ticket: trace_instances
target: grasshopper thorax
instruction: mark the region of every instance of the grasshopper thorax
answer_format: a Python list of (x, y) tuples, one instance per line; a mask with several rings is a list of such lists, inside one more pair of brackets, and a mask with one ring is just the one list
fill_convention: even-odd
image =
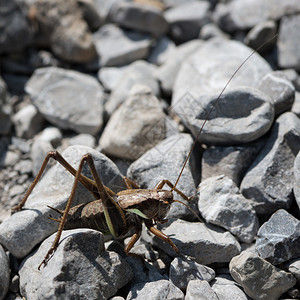
[(115, 200), (123, 210), (133, 213), (145, 219), (151, 219), (157, 222), (162, 222), (165, 218), (170, 209), (171, 204), (174, 202), (172, 191), (167, 190), (155, 189), (132, 189), (119, 192), (115, 197)]

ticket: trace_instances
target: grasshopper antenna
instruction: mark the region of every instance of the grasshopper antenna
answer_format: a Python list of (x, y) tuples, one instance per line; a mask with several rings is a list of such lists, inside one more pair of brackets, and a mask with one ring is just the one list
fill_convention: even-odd
[(173, 192), (175, 189), (189, 159), (194, 149), (198, 139), (209, 117), (219, 101), (224, 92), (232, 80), (239, 71), (250, 58), (262, 48), (267, 44), (278, 36), (278, 33), (271, 38), (266, 41), (252, 52), (240, 65), (232, 75), (225, 85), (209, 110), (205, 115), (205, 119), (195, 139), (187, 157), (186, 158), (180, 172), (174, 185), (172, 189)]

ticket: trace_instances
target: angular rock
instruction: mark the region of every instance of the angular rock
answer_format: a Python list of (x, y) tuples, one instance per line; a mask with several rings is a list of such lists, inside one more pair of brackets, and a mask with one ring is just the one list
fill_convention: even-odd
[(150, 88), (154, 95), (158, 96), (160, 92), (158, 83), (154, 77), (155, 67), (152, 65), (144, 61), (136, 61), (130, 65), (125, 67), (126, 68), (122, 74), (114, 89), (112, 91), (108, 100), (105, 104), (105, 109), (106, 113), (110, 116), (125, 100), (129, 95), (130, 92), (134, 85), (139, 84), (145, 85)]
[(225, 3), (219, 3), (215, 9), (214, 18), (222, 29), (228, 32), (232, 32), (246, 30), (251, 28), (261, 22), (268, 20), (272, 20), (276, 21), (285, 15), (296, 14), (300, 12), (300, 4), (298, 1), (290, 0), (285, 1), (277, 0), (267, 0), (263, 1), (257, 0), (246, 0), (244, 1), (235, 0)]
[[(250, 30), (247, 34), (245, 38), (245, 44), (250, 47), (254, 49), (256, 49), (275, 36), (277, 30), (277, 26), (276, 22), (271, 20), (269, 20), (259, 23)], [(273, 40), (269, 42), (260, 50), (259, 51), (260, 53), (265, 52), (269, 50), (273, 47), (276, 42), (275, 38)]]
[(155, 36), (162, 36), (167, 32), (168, 28), (168, 24), (163, 15), (161, 10), (151, 5), (133, 2), (119, 1), (112, 8), (110, 12), (110, 18), (113, 22), (118, 24), (123, 27), (134, 30), (144, 32), (151, 34)]
[(41, 133), (38, 138), (39, 141), (44, 141), (49, 143), (54, 146), (52, 147), (56, 147), (60, 144), (63, 137), (62, 133), (58, 128), (54, 127), (46, 127)]
[(209, 24), (205, 24), (201, 29), (199, 34), (199, 38), (204, 40), (208, 40), (212, 38), (225, 38), (229, 39), (229, 35), (228, 35), (224, 32), (214, 23), (207, 23)]
[(184, 259), (178, 257), (173, 260), (170, 266), (169, 275), (169, 279), (173, 284), (179, 288), (184, 291), (186, 290), (188, 285), (191, 280), (204, 280), (209, 282), (215, 278), (215, 271), (212, 269), (203, 265), (199, 264), (195, 261)]
[[(49, 214), (53, 215), (53, 211), (47, 205), (60, 209), (64, 209), (69, 198), (74, 181), (74, 177), (60, 165), (56, 164), (44, 175), (37, 185), (28, 199), (23, 210), (14, 214), (5, 220), (0, 225), (0, 243), (4, 246), (16, 257), (21, 258), (25, 256), (40, 242), (57, 230), (58, 226), (57, 222), (48, 219)], [(88, 147), (82, 146), (74, 146), (66, 149), (61, 155), (77, 170), (81, 157), (87, 153), (92, 153), (96, 168), (105, 185), (116, 192), (125, 188), (121, 174), (113, 162), (104, 155)], [(76, 191), (72, 206), (95, 200), (89, 191), (79, 184)], [(88, 165), (84, 165), (83, 174), (91, 177)]]
[(299, 284), (300, 280), (300, 259), (298, 258), (288, 261), (285, 265), (287, 266), (289, 272), (290, 272), (294, 275), (298, 282)]
[[(279, 34), (277, 43), (278, 47), (278, 63), (281, 68), (291, 68), (295, 69), (299, 71), (300, 69), (300, 58), (299, 54), (300, 48), (299, 43), (296, 43), (300, 36), (300, 14), (294, 14), (289, 16), (284, 16), (281, 20), (279, 30)], [(299, 6), (299, 12), (300, 10), (300, 4)]]
[(83, 133), (96, 134), (102, 126), (103, 102), (104, 100), (103, 89), (97, 80), (90, 76), (74, 71), (52, 67), (36, 70), (29, 81), (26, 86), (26, 92), (30, 94), (33, 103), (44, 117), (48, 121), (63, 129), (72, 129), (79, 133)]
[(94, 136), (87, 134), (79, 134), (74, 137), (69, 139), (69, 141), (68, 141), (71, 146), (76, 145), (83, 145), (91, 148), (95, 148), (96, 142), (96, 138), (95, 140)]
[(233, 181), (238, 187), (242, 179), (248, 168), (253, 161), (262, 146), (262, 142), (256, 142), (254, 143), (249, 143), (245, 145), (231, 146), (217, 146), (211, 147), (205, 150), (203, 154), (201, 171), (202, 181), (208, 178), (213, 177), (224, 174)]
[(167, 280), (158, 280), (160, 281), (151, 282), (136, 284), (131, 290), (127, 296), (126, 300), (141, 300), (145, 299), (154, 300), (183, 300), (184, 296), (183, 292), (169, 281)]
[(28, 299), (56, 298), (65, 299), (106, 299), (112, 296), (132, 278), (132, 272), (129, 265), (117, 254), (113, 252), (105, 252), (102, 233), (93, 230), (85, 229), (63, 231), (60, 243), (54, 254), (48, 262), (46, 266), (42, 266), (40, 271), (36, 270), (51, 246), (55, 236), (53, 235), (43, 242), (37, 250), (23, 261), (19, 271), (20, 277), (20, 286), (21, 294)]
[(78, 1), (77, 1), (80, 6), (84, 19), (87, 23), (89, 28), (92, 32), (97, 30), (98, 29), (105, 23), (105, 19), (102, 14), (98, 10), (97, 2), (101, 2), (102, 1), (84, 0), (80, 0)]
[(276, 121), (273, 126), (269, 137), (265, 144), (265, 146), (261, 151), (250, 167), (243, 180), (240, 188), (241, 192), (247, 199), (251, 200), (251, 204), (258, 214), (270, 214), (280, 208), (289, 208), (293, 200), (293, 167), (295, 156), (299, 151), (300, 147), (300, 121), (293, 113), (287, 112), (280, 116)]
[(300, 208), (300, 152), (299, 152), (296, 157), (294, 163), (294, 183), (293, 190), (295, 198), (299, 208)]
[(33, 138), (41, 129), (43, 124), (43, 120), (44, 120), (36, 108), (36, 107), (31, 104), (29, 104), (20, 110), (15, 114), (13, 118), (13, 122), (15, 126), (16, 134), (18, 137), (25, 138), (30, 139), (28, 138)]
[(256, 250), (261, 257), (265, 259), (271, 263), (276, 265), (289, 260), (300, 256), (300, 221), (291, 215), (286, 211), (281, 209), (272, 215), (270, 219), (261, 226), (258, 232), (258, 237), (256, 241)]
[(186, 59), (188, 55), (192, 53), (204, 43), (199, 40), (194, 40), (183, 44), (175, 48), (174, 51), (170, 52), (166, 59), (166, 61), (157, 69), (156, 73), (156, 77), (159, 82), (164, 93), (168, 95), (172, 94), (173, 87), (176, 77), (181, 65)]
[(279, 115), (286, 111), (290, 111), (294, 101), (295, 95), (295, 89), (291, 82), (285, 78), (285, 76), (277, 72), (272, 72), (265, 75), (261, 80), (257, 88), (261, 91), (268, 95), (272, 100), (274, 104), (275, 111), (275, 115)]
[[(30, 19), (26, 16), (27, 8), (23, 7), (21, 2), (13, 0), (11, 1), (2, 1), (0, 5), (0, 17), (1, 21), (0, 28), (1, 33), (0, 52), (1, 53), (17, 52), (21, 51), (30, 45), (33, 41), (33, 29), (30, 25)], [(6, 25), (9, 24), (9, 26)]]
[(260, 257), (256, 254), (248, 252), (243, 252), (232, 259), (229, 266), (231, 275), (243, 288), (246, 294), (255, 300), (279, 299), (282, 294), (291, 288), (296, 284), (296, 278), (290, 273), (285, 272), (275, 267), (270, 263)]
[(0, 283), (1, 281), (0, 288), (0, 300), (5, 299), (6, 294), (7, 294), (10, 282), (10, 270), (9, 261), (7, 256), (2, 246), (0, 244)]
[(166, 137), (166, 118), (162, 106), (157, 98), (152, 94), (151, 89), (143, 85), (135, 85), (132, 89), (129, 96), (126, 100), (113, 114), (109, 120), (101, 136), (99, 144), (103, 152), (118, 157), (131, 160), (136, 160), (144, 153), (152, 148), (160, 142)]
[[(253, 51), (249, 48), (238, 42), (221, 39), (214, 39), (208, 41), (201, 47), (187, 58), (181, 67), (176, 78), (172, 100), (172, 108), (190, 130), (196, 136), (207, 117), (208, 112), (224, 87), (230, 78), (241, 64)], [(273, 105), (270, 101), (269, 97), (256, 89), (257, 85), (263, 76), (271, 71), (269, 65), (258, 54), (251, 56), (251, 63), (244, 65), (240, 71), (224, 92), (218, 103), (214, 108), (199, 138), (199, 142), (225, 144), (232, 144), (249, 142), (258, 138), (267, 132), (271, 126), (274, 116), (274, 112)]]
[(89, 32), (88, 27), (85, 21), (82, 17), (82, 13), (77, 2), (72, 0), (67, 0), (63, 2), (56, 0), (41, 0), (34, 2), (34, 6), (32, 6), (32, 20), (38, 30), (36, 38), (39, 44), (50, 46), (52, 51), (60, 58), (67, 61), (75, 63), (82, 63), (87, 62), (96, 57), (96, 52), (91, 33)]
[(299, 117), (300, 117), (300, 92), (296, 92), (295, 94), (295, 98), (293, 106), (291, 110), (294, 113)]
[(240, 241), (248, 243), (252, 242), (259, 228), (259, 223), (254, 209), (249, 203), (239, 192), (238, 188), (231, 179), (223, 175), (219, 175), (221, 176), (208, 178), (199, 185), (198, 190), (199, 198), (198, 207), (201, 214), (207, 222), (217, 225), (229, 231), (239, 239)]
[(167, 37), (165, 36), (158, 40), (156, 44), (150, 52), (147, 61), (148, 61), (152, 64), (160, 65), (164, 63), (169, 55), (176, 49), (175, 43)]
[[(181, 254), (190, 256), (188, 257), (200, 264), (208, 265), (217, 262), (229, 262), (231, 258), (239, 254), (242, 249), (237, 241), (229, 232), (215, 226), (209, 224), (189, 222), (178, 219), (176, 220), (172, 219), (173, 222), (170, 221), (163, 225), (159, 225), (158, 227), (164, 234), (168, 235), (178, 248)], [(149, 234), (143, 232), (142, 238), (155, 245), (172, 257), (176, 257), (177, 255), (168, 243), (165, 242), (156, 236), (149, 238)]]
[(219, 300), (218, 296), (216, 294), (211, 287), (207, 281), (203, 280), (190, 280), (188, 284), (186, 292), (185, 300), (195, 300), (199, 299), (206, 300)]
[[(176, 134), (166, 139), (150, 150), (143, 155), (130, 166), (127, 172), (127, 177), (132, 179), (143, 188), (148, 188), (153, 189), (160, 181), (165, 179), (170, 181), (174, 185), (185, 160), (192, 145), (193, 141), (190, 135), (186, 134)], [(192, 154), (191, 158), (186, 166), (178, 183), (177, 188), (187, 196), (192, 196), (196, 194), (196, 185), (199, 181), (199, 163), (196, 150)], [(183, 216), (191, 218), (195, 216), (183, 205), (179, 203), (173, 203), (168, 216), (177, 218)], [(174, 199), (177, 199), (186, 203), (187, 202), (174, 191)], [(195, 207), (195, 200), (189, 201), (188, 205)], [(167, 189), (167, 186), (162, 187)]]
[(210, 21), (210, 3), (206, 1), (186, 1), (181, 4), (167, 10), (164, 15), (166, 19), (170, 25), (170, 34), (173, 40), (177, 43), (183, 43), (190, 40), (197, 38), (201, 27)]
[(147, 58), (152, 41), (149, 35), (141, 33), (131, 31), (127, 30), (123, 30), (115, 25), (111, 24), (104, 24), (98, 31), (94, 33), (93, 37), (97, 52), (100, 58), (101, 66), (119, 66), (128, 64), (136, 60)]
[(247, 296), (238, 284), (237, 285), (231, 277), (232, 276), (226, 275), (221, 275), (217, 277), (211, 282), (211, 286), (218, 298), (217, 299), (230, 299), (249, 300), (253, 300), (247, 297)]

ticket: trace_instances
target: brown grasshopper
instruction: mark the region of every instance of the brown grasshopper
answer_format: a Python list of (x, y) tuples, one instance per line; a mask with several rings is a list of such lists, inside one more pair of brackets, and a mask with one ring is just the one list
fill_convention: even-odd
[[(91, 228), (106, 233), (110, 233), (115, 237), (122, 237), (132, 229), (136, 230), (124, 250), (127, 255), (138, 256), (129, 252), (140, 237), (142, 229), (143, 222), (150, 232), (167, 242), (173, 248), (175, 252), (179, 254), (179, 250), (170, 238), (155, 227), (156, 223), (163, 223), (167, 222), (166, 217), (172, 203), (177, 202), (181, 203), (189, 208), (186, 204), (173, 198), (173, 192), (178, 193), (184, 200), (190, 200), (191, 197), (186, 196), (183, 192), (176, 188), (178, 182), (189, 159), (206, 122), (228, 85), (236, 74), (251, 56), (268, 42), (267, 41), (245, 59), (231, 77), (207, 113), (206, 117), (198, 133), (174, 185), (168, 180), (162, 180), (152, 189), (141, 189), (132, 181), (124, 176), (124, 182), (127, 188), (126, 190), (115, 193), (103, 184), (96, 170), (92, 155), (88, 153), (82, 157), (77, 170), (72, 167), (57, 151), (49, 152), (44, 160), (40, 170), (20, 203), (11, 210), (16, 211), (21, 210), (32, 191), (41, 177), (47, 165), (50, 158), (53, 158), (75, 177), (72, 189), (65, 210), (61, 210), (50, 207), (61, 215), (60, 219), (49, 218), (59, 222), (59, 226), (58, 231), (52, 245), (38, 269), (49, 260), (50, 256), (57, 249), (63, 229), (84, 228)], [(79, 181), (95, 197), (95, 201), (71, 207), (74, 196)], [(85, 163), (87, 163), (93, 177), (93, 180), (83, 175), (82, 170)], [(167, 184), (172, 190), (166, 190), (162, 188)]]

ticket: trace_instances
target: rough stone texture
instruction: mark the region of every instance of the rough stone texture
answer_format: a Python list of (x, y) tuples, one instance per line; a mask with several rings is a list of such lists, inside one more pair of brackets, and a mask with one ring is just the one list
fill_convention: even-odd
[(291, 111), (297, 115), (299, 118), (300, 116), (300, 92), (296, 92), (295, 95), (295, 100), (292, 108)]
[(246, 30), (253, 27), (257, 24), (267, 20), (278, 20), (285, 15), (295, 14), (300, 11), (300, 3), (296, 0), (289, 0), (285, 1), (277, 0), (267, 0), (263, 1), (257, 0), (246, 0), (244, 1), (234, 0), (226, 3), (220, 3), (216, 6), (214, 17), (218, 23), (220, 27), (226, 31), (231, 32), (242, 30)]
[(126, 100), (113, 114), (109, 120), (101, 136), (99, 144), (103, 152), (118, 157), (131, 160), (136, 160), (144, 153), (152, 148), (166, 137), (166, 118), (159, 100), (152, 94), (151, 89), (143, 85), (135, 85), (131, 90), (129, 97)]
[(198, 37), (200, 29), (202, 26), (209, 22), (210, 18), (210, 3), (206, 1), (186, 1), (181, 4), (167, 10), (164, 15), (170, 26), (169, 34), (176, 43), (183, 43), (190, 40), (195, 39)]
[(272, 215), (270, 219), (261, 226), (258, 232), (258, 237), (256, 241), (256, 250), (261, 257), (265, 259), (271, 263), (276, 265), (289, 260), (289, 259), (296, 258), (300, 256), (300, 221), (298, 220), (286, 211), (281, 209)]
[(201, 173), (202, 181), (208, 178), (213, 177), (224, 174), (233, 181), (238, 187), (242, 179), (248, 168), (253, 161), (262, 146), (263, 146), (262, 141), (252, 143), (248, 143), (244, 145), (232, 146), (217, 146), (211, 147), (205, 150), (203, 154), (202, 161)]
[(96, 144), (96, 140), (94, 137), (94, 136), (87, 134), (80, 134), (78, 135), (77, 135), (72, 138), (70, 138), (68, 142), (70, 146), (77, 145), (83, 145), (92, 148), (94, 148)]
[[(248, 32), (245, 38), (245, 44), (254, 49), (255, 49), (259, 48), (262, 44), (268, 41), (275, 36), (277, 29), (277, 23), (271, 20), (267, 20), (256, 25)], [(271, 41), (260, 50), (259, 49), (260, 54), (261, 52), (265, 52), (273, 47), (276, 41), (275, 39)]]
[(56, 127), (46, 127), (41, 133), (38, 137), (37, 139), (41, 141), (50, 142), (53, 147), (57, 147), (61, 142), (63, 137), (62, 132)]
[[(131, 164), (127, 172), (127, 177), (132, 179), (143, 188), (149, 188), (153, 189), (161, 180), (168, 179), (173, 185), (175, 182), (183, 165), (186, 156), (192, 145), (193, 141), (190, 135), (186, 134), (176, 134), (166, 139), (140, 157), (140, 158)], [(199, 169), (199, 163), (196, 151), (193, 151), (191, 158), (184, 171), (178, 183), (177, 188), (183, 192), (187, 196), (192, 196), (196, 194), (196, 186), (198, 183), (200, 178)], [(177, 218), (183, 216), (191, 218), (195, 216), (183, 205), (179, 203), (173, 203), (168, 216)], [(174, 191), (174, 199), (177, 199), (186, 203), (187, 202)], [(188, 205), (192, 206), (196, 204), (195, 200), (189, 201)], [(168, 186), (164, 186), (165, 189)]]
[(290, 110), (293, 104), (295, 96), (295, 89), (293, 85), (290, 81), (286, 79), (284, 75), (282, 75), (278, 72), (272, 72), (265, 75), (262, 79), (257, 88), (269, 96), (272, 100), (274, 104), (275, 111), (275, 115), (279, 115), (286, 111)]
[[(172, 100), (172, 108), (186, 126), (190, 129), (194, 136), (197, 135), (213, 104), (229, 79), (243, 60), (251, 54), (252, 50), (240, 43), (232, 41), (227, 41), (223, 39), (214, 39), (207, 42), (201, 47), (187, 58), (181, 67), (176, 78)], [(199, 142), (212, 143), (243, 143), (255, 140), (268, 131), (273, 121), (274, 115), (273, 105), (269, 102), (269, 97), (256, 89), (257, 85), (263, 76), (271, 71), (269, 66), (258, 54), (254, 54), (251, 58), (252, 64), (246, 64), (240, 71), (223, 94), (218, 104), (213, 110), (208, 121), (207, 121), (199, 138)]]
[(43, 123), (43, 119), (42, 117), (34, 106), (30, 104), (26, 106), (20, 110), (15, 114), (13, 118), (13, 122), (15, 126), (16, 134), (18, 137), (25, 138), (31, 138), (41, 130)]
[[(290, 16), (284, 16), (280, 23), (278, 41), (277, 43), (278, 47), (278, 63), (281, 68), (293, 68), (299, 71), (300, 69), (300, 57), (299, 55), (300, 51), (300, 47), (297, 41), (300, 37), (300, 15), (295, 14)], [(299, 9), (300, 11), (300, 4)]]
[(103, 89), (96, 79), (88, 75), (82, 74), (78, 72), (54, 67), (36, 69), (26, 86), (26, 92), (30, 94), (33, 103), (44, 117), (48, 121), (63, 129), (72, 129), (79, 133), (83, 133), (96, 134), (102, 126), (103, 102)]
[(91, 60), (96, 57), (96, 53), (91, 34), (85, 21), (82, 17), (82, 14), (76, 1), (68, 0), (61, 2), (58, 0), (39, 0), (34, 2), (29, 13), (33, 24), (37, 29), (36, 38), (38, 43), (46, 46), (50, 46), (52, 51), (60, 58), (67, 61), (75, 63), (83, 63)]
[[(213, 225), (201, 223), (189, 222), (178, 219), (172, 222), (167, 223), (158, 227), (163, 233), (169, 236), (179, 249), (180, 253), (184, 255), (187, 255), (198, 263), (206, 265), (217, 262), (229, 262), (231, 258), (239, 254), (241, 250), (240, 246), (236, 239), (228, 232)], [(142, 238), (157, 246), (171, 256), (177, 256), (171, 246), (156, 236), (150, 238), (147, 232), (143, 233)]]
[(5, 299), (9, 286), (10, 278), (10, 272), (9, 261), (7, 256), (2, 246), (0, 244), (0, 283), (1, 281), (0, 288), (0, 300)]
[(133, 31), (123, 30), (115, 25), (111, 24), (104, 24), (93, 36), (97, 51), (100, 58), (100, 62), (101, 66), (120, 66), (131, 63), (136, 60), (146, 58), (148, 55), (152, 40), (149, 35)]
[(288, 267), (288, 271), (292, 273), (295, 277), (297, 280), (299, 284), (300, 280), (300, 259), (298, 258), (293, 260), (288, 261), (285, 265)]
[(194, 261), (180, 258), (175, 258), (172, 262), (170, 266), (169, 275), (169, 279), (173, 284), (179, 288), (184, 291), (186, 290), (188, 285), (191, 280), (204, 280), (209, 282), (215, 278), (215, 271), (212, 269), (203, 265), (201, 265)]
[[(73, 185), (74, 177), (60, 165), (56, 164), (44, 175), (26, 202), (25, 209), (12, 215), (0, 224), (0, 243), (4, 246), (16, 257), (21, 258), (25, 256), (40, 242), (57, 230), (57, 223), (48, 219), (49, 213), (53, 215), (53, 212), (47, 205), (60, 209), (64, 209)], [(73, 146), (64, 151), (62, 155), (75, 169), (78, 167), (81, 157), (87, 153), (92, 153), (96, 168), (103, 181), (104, 184), (116, 192), (125, 188), (121, 174), (113, 162), (104, 155), (90, 148), (83, 146)], [(90, 192), (79, 183), (72, 206), (94, 200)], [(86, 165), (82, 173), (86, 175), (91, 176), (88, 168)]]
[[(26, 10), (22, 9), (22, 4), (18, 1), (13, 0), (9, 1), (2, 1), (0, 5), (0, 19), (1, 21), (0, 26), (1, 36), (0, 49), (0, 53), (17, 52), (22, 50), (28, 46), (33, 40), (33, 30), (30, 25), (30, 21), (27, 17), (25, 12)], [(9, 24), (9, 26), (6, 25)]]
[(243, 252), (232, 259), (229, 266), (232, 277), (241, 285), (248, 296), (255, 300), (260, 300), (279, 299), (280, 296), (296, 284), (296, 278), (290, 273), (285, 272), (273, 266), (272, 264), (261, 258), (256, 254), (248, 252)]
[(131, 2), (119, 1), (112, 8), (110, 12), (110, 18), (113, 22), (118, 24), (123, 27), (131, 29), (152, 34), (155, 36), (160, 36), (166, 33), (168, 29), (168, 24), (163, 15), (161, 10), (150, 5)]
[(183, 300), (184, 296), (183, 292), (170, 282), (167, 280), (161, 280), (153, 282), (141, 283), (137, 284), (132, 288), (127, 297), (126, 300), (142, 300), (146, 299), (153, 300)]
[(207, 222), (220, 226), (228, 230), (240, 240), (240, 241), (248, 243), (252, 242), (259, 228), (259, 223), (254, 209), (240, 193), (238, 188), (231, 179), (223, 175), (219, 175), (221, 176), (208, 178), (199, 185), (198, 190), (199, 199), (198, 206), (200, 212)]
[(295, 198), (299, 208), (300, 208), (300, 152), (299, 152), (294, 162), (294, 183), (293, 190)]
[(203, 280), (190, 280), (188, 284), (186, 293), (185, 300), (195, 300), (199, 299), (204, 300), (220, 300), (207, 281)]
[(300, 144), (300, 121), (293, 113), (287, 112), (280, 116), (276, 121), (273, 126), (269, 137), (265, 144), (265, 146), (261, 151), (250, 167), (241, 184), (240, 190), (245, 197), (250, 200), (252, 205), (258, 214), (269, 214), (280, 208), (289, 208), (293, 199), (292, 187), (293, 189), (293, 168), (295, 156), (299, 152)]
[(157, 69), (156, 73), (156, 77), (160, 84), (162, 89), (167, 95), (171, 95), (173, 90), (173, 86), (178, 72), (182, 63), (186, 60), (187, 56), (192, 53), (204, 43), (199, 40), (194, 40), (183, 44), (177, 47), (170, 53), (168, 55), (165, 62)]
[(119, 105), (125, 101), (134, 85), (139, 84), (148, 86), (150, 88), (154, 95), (158, 96), (160, 92), (158, 83), (154, 77), (154, 74), (156, 67), (144, 61), (137, 61), (127, 66), (115, 87), (112, 91), (108, 100), (105, 104), (105, 111), (109, 116), (117, 109)]
[(228, 35), (224, 32), (214, 23), (207, 23), (209, 24), (205, 24), (201, 29), (199, 34), (199, 38), (204, 40), (208, 40), (212, 38), (229, 38), (229, 35)]
[(247, 300), (253, 300), (247, 297), (247, 296), (237, 283), (235, 283), (231, 277), (232, 276), (226, 275), (221, 275), (217, 277), (211, 282), (211, 284), (212, 288), (218, 298), (218, 300), (228, 300), (232, 299)]
[(60, 243), (54, 254), (48, 262), (46, 266), (42, 266), (40, 271), (36, 270), (38, 266), (51, 246), (55, 236), (53, 235), (43, 242), (37, 250), (23, 261), (19, 271), (20, 277), (20, 286), (21, 294), (28, 299), (52, 299), (56, 298), (65, 299), (106, 299), (112, 296), (132, 278), (132, 272), (129, 265), (117, 254), (113, 252), (105, 252), (104, 248), (103, 235), (99, 232), (88, 229), (77, 229), (63, 232)]

